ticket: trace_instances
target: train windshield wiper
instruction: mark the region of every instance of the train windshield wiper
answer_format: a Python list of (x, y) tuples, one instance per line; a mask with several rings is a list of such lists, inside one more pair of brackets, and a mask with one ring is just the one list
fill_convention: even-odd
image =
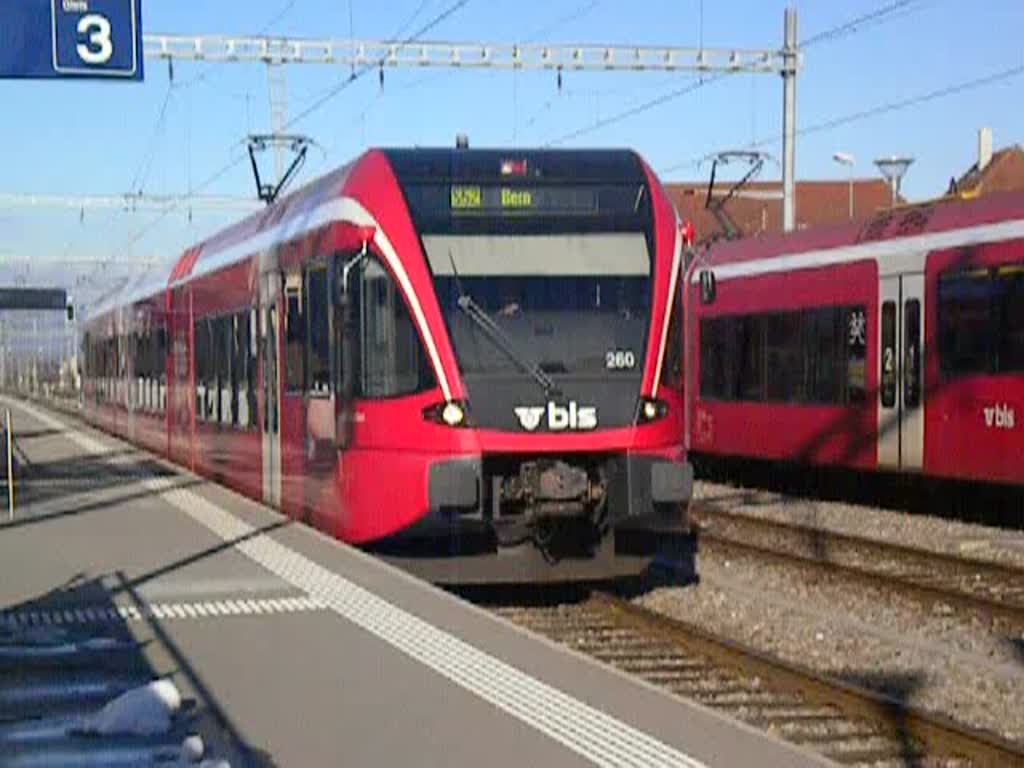
[(515, 365), (528, 374), (541, 386), (548, 397), (559, 395), (560, 391), (554, 381), (541, 367), (538, 363), (529, 360), (518, 351), (513, 342), (505, 333), (477, 303), (473, 298), (459, 289), (457, 303), (460, 310), (481, 329), (497, 348), (505, 354)]
[(548, 397), (560, 395), (560, 391), (551, 377), (541, 368), (540, 364), (530, 360), (518, 351), (515, 344), (478, 303), (468, 294), (463, 289), (452, 253), (448, 251), (458, 294), (457, 305), (462, 312), (479, 327), (497, 348), (501, 351), (519, 368), (531, 376), (542, 388)]

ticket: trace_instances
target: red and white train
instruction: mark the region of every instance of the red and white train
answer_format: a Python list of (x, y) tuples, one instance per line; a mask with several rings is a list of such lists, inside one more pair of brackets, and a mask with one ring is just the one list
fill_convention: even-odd
[(974, 200), (949, 199), (881, 212), (863, 225), (746, 240), (717, 245), (690, 265), (688, 273), (689, 347), (689, 436), (693, 453), (899, 472), (1009, 484), (1024, 484), (1024, 194), (1002, 194)]
[(92, 312), (83, 337), (84, 413), (96, 424), (349, 542), (368, 545), (433, 580), (452, 582), (603, 578), (642, 570), (662, 545), (690, 547), (686, 511), (693, 480), (684, 447), (682, 268), (683, 239), (675, 211), (649, 167), (634, 152), (444, 150), (374, 150), (185, 252), (172, 268), (121, 290)]

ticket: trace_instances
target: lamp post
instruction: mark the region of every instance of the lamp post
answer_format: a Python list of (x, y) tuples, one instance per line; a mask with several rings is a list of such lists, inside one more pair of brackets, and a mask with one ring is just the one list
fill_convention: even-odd
[(890, 156), (876, 159), (874, 162), (885, 179), (889, 182), (891, 190), (891, 205), (895, 207), (898, 197), (902, 179), (910, 165), (914, 162), (914, 158), (907, 156)]
[(838, 151), (833, 154), (833, 159), (838, 163), (847, 167), (849, 172), (848, 181), (848, 197), (849, 219), (852, 221), (854, 217), (854, 200), (853, 177), (853, 167), (855, 163), (855, 159), (852, 155)]

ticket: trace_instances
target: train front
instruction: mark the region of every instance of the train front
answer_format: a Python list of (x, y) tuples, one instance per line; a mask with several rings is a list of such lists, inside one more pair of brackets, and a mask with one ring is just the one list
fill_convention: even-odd
[(693, 476), (684, 451), (683, 344), (680, 280), (682, 242), (675, 213), (649, 168), (632, 151), (585, 151), (395, 150), (386, 153), (411, 215), (454, 366), (449, 397), (430, 404), (411, 433), (430, 457), (424, 476), (426, 510), (410, 527), (376, 545), (377, 551), (440, 583), (601, 579), (641, 572), (660, 553), (693, 562), (687, 512)]

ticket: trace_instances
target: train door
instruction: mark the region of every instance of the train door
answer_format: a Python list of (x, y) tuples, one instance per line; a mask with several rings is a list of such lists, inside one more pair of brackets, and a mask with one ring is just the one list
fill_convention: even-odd
[(880, 467), (908, 471), (919, 471), (923, 465), (924, 443), (924, 363), (925, 346), (924, 335), (924, 275), (920, 273), (883, 276), (880, 281), (879, 354), (880, 385), (878, 391), (878, 462)]
[(280, 423), (280, 396), (278, 312), (280, 292), (280, 275), (276, 270), (262, 273), (260, 280), (260, 315), (259, 324), (263, 374), (262, 457), (263, 499), (265, 503), (277, 507), (281, 501), (281, 446)]

